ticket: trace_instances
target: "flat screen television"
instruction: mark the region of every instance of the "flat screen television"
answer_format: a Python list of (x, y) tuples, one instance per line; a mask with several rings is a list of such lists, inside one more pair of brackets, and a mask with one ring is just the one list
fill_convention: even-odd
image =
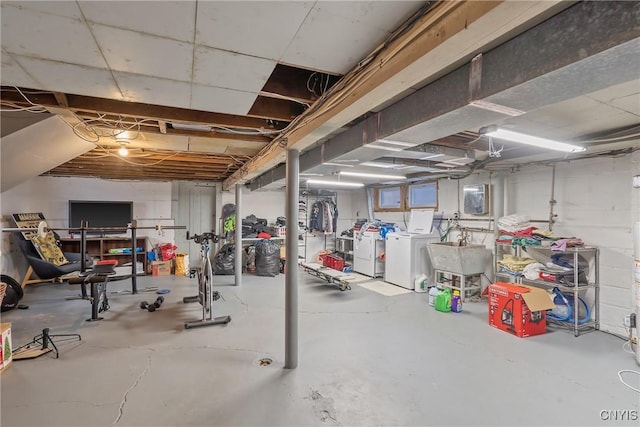
[(79, 228), (81, 225), (81, 221), (88, 221), (88, 228), (123, 227), (123, 231), (86, 231), (92, 234), (115, 234), (122, 233), (129, 223), (131, 223), (133, 218), (133, 201), (101, 201), (69, 200), (69, 228)]

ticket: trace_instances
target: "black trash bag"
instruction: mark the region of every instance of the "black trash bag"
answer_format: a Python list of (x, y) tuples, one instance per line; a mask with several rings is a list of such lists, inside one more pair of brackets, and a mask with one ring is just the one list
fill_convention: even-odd
[(229, 217), (230, 216), (233, 214), (235, 214), (235, 204), (229, 204), (231, 203), (223, 205), (222, 210), (222, 217), (225, 218)]
[(234, 244), (227, 244), (223, 245), (214, 257), (213, 266), (214, 274), (219, 275), (231, 275), (235, 274), (235, 251)]
[(256, 275), (261, 276), (268, 276), (272, 277), (277, 276), (280, 272), (280, 245), (272, 240), (265, 239), (255, 243), (255, 253)]

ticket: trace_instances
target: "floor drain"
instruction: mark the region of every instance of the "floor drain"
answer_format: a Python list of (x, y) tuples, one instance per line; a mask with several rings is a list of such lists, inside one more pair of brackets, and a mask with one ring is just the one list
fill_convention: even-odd
[(263, 358), (259, 360), (259, 366), (268, 366), (272, 364), (272, 359), (268, 358)]

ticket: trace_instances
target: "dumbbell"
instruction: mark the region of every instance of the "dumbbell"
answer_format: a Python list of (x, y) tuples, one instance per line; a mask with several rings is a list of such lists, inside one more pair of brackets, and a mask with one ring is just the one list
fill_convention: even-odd
[(160, 296), (159, 296), (154, 303), (150, 304), (146, 301), (141, 302), (140, 304), (140, 308), (142, 309), (146, 309), (150, 312), (152, 312), (159, 308), (161, 308), (160, 307), (164, 301), (164, 297)]

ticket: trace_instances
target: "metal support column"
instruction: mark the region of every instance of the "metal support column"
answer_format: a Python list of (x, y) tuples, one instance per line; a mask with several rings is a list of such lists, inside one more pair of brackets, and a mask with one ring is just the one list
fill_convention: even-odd
[(131, 231), (132, 251), (132, 255), (131, 259), (132, 265), (132, 278), (131, 276), (132, 284), (132, 294), (137, 294), (137, 257), (136, 248), (137, 236), (136, 232), (137, 226), (137, 221), (133, 220), (131, 224)]
[(298, 205), (299, 183), (299, 151), (294, 149), (288, 149), (286, 156), (286, 245), (285, 300), (285, 361), (284, 368), (289, 369), (296, 369), (298, 362), (298, 272), (297, 268), (298, 256)]
[(242, 211), (242, 184), (236, 184), (235, 187), (236, 220), (235, 233), (235, 285), (240, 286), (242, 282)]

